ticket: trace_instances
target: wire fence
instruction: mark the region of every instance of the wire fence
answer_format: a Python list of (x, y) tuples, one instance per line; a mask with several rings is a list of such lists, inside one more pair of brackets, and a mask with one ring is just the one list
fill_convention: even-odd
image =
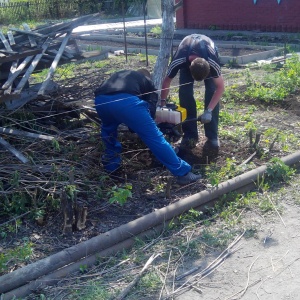
[(0, 24), (7, 24), (21, 22), (30, 20), (35, 21), (42, 21), (46, 19), (55, 19), (72, 18), (95, 13), (102, 12), (106, 15), (113, 16), (121, 15), (124, 10), (127, 14), (136, 15), (143, 13), (143, 4), (147, 0), (88, 0), (82, 1), (78, 0), (73, 1), (69, 0), (34, 0), (19, 2), (0, 1)]
[(88, 1), (86, 2), (78, 2), (66, 0), (33, 0), (26, 2), (17, 2), (1, 4), (0, 9), (0, 24), (6, 24), (19, 22), (31, 20), (38, 21), (49, 19), (56, 19), (71, 18), (75, 16), (79, 16), (92, 13), (98, 12), (101, 7), (101, 4), (94, 4)]

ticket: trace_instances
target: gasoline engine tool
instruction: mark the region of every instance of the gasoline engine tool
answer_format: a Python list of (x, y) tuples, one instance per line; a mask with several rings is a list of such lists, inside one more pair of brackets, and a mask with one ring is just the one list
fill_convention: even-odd
[(173, 135), (179, 138), (182, 134), (177, 130), (177, 127), (185, 123), (190, 122), (197, 121), (201, 122), (200, 116), (196, 118), (187, 119), (187, 116), (186, 109), (179, 106), (174, 103), (168, 103), (167, 105), (162, 107), (158, 106), (156, 110), (156, 118), (155, 120), (159, 128), (164, 134)]

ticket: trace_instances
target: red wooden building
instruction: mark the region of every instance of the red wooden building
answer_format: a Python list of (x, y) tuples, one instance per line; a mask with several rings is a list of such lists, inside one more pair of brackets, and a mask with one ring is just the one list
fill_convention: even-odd
[(209, 29), (232, 30), (253, 30), (268, 31), (291, 32), (300, 32), (300, 0), (183, 0), (183, 7), (176, 11), (176, 29)]

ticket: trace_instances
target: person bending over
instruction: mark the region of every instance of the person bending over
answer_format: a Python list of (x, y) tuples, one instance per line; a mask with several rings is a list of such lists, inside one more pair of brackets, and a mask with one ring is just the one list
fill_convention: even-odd
[(120, 124), (124, 124), (138, 135), (141, 139), (149, 148), (155, 156), (176, 178), (178, 183), (184, 185), (197, 181), (202, 177), (191, 172), (192, 167), (185, 161), (178, 157), (171, 145), (168, 143), (154, 121), (158, 96), (149, 72), (145, 69), (136, 70), (122, 70), (115, 73), (95, 90), (95, 105), (98, 115), (102, 122), (101, 129), (101, 136), (105, 146), (105, 152), (101, 160), (106, 171), (113, 172), (121, 166), (121, 146), (117, 136), (117, 129)]
[[(202, 123), (204, 123), (204, 129), (209, 145), (214, 148), (218, 148), (220, 145), (218, 135), (219, 111), (219, 101), (224, 91), (224, 81), (221, 72), (217, 49), (211, 39), (205, 35), (197, 34), (192, 34), (185, 37), (181, 42), (172, 60), (169, 65), (167, 73), (162, 83), (161, 100), (161, 105), (165, 105), (169, 92), (171, 82), (179, 71), (179, 104), (187, 110), (187, 119), (196, 118), (197, 114), (196, 104), (194, 96), (194, 81), (200, 81), (204, 80), (205, 87), (204, 112), (200, 118)], [(184, 134), (180, 145), (185, 146), (191, 145), (195, 146), (198, 140), (197, 122), (187, 122), (181, 126)]]

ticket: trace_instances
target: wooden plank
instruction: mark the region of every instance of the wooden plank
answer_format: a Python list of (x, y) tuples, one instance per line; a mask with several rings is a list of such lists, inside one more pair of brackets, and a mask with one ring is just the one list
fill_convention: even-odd
[[(39, 83), (35, 85), (30, 87), (31, 88), (24, 91), (23, 90), (20, 94), (16, 94), (4, 95), (5, 103), (7, 109), (12, 110), (22, 107), (22, 106), (31, 101), (37, 99), (38, 96), (37, 93), (40, 88), (42, 84), (43, 83)], [(47, 86), (47, 90), (55, 92), (58, 88), (58, 84), (51, 82), (52, 83)], [(0, 104), (1, 102), (3, 97), (4, 96), (0, 97)], [(49, 113), (49, 108), (48, 111)]]
[(18, 67), (14, 73), (10, 76), (9, 77), (7, 81), (3, 84), (2, 89), (7, 89), (11, 86), (13, 82), (23, 70), (30, 61), (32, 60), (33, 56), (27, 56), (23, 61)]
[(12, 50), (0, 49), (0, 52), (3, 53), (9, 54), (13, 54), (18, 53)]
[(23, 76), (21, 80), (14, 91), (13, 94), (19, 94), (27, 82), (29, 78), (29, 77), (36, 67), (38, 63), (42, 57), (44, 53), (47, 49), (51, 41), (51, 40), (49, 37), (44, 43), (42, 47), (42, 53), (35, 56), (35, 57), (31, 63), (27, 70)]
[(28, 163), (29, 161), (24, 155), (17, 150), (1, 137), (0, 138), (0, 144), (6, 149), (16, 156), (20, 161), (24, 163)]
[(0, 38), (7, 51), (13, 52), (13, 51), (10, 45), (4, 35), (0, 29)]
[(20, 53), (12, 54), (11, 56), (1, 57), (0, 60), (0, 64), (5, 63), (3, 62), (8, 62), (17, 60), (25, 57), (32, 56), (39, 54), (42, 52), (42, 49), (34, 49), (32, 50), (24, 51)]
[(45, 90), (48, 84), (52, 78), (59, 61), (63, 53), (66, 46), (71, 35), (71, 31), (69, 32), (68, 32), (64, 38), (58, 51), (55, 58), (52, 63), (49, 69), (47, 76), (42, 85), (39, 91), (38, 90), (38, 95), (44, 95)]
[(10, 45), (12, 46), (16, 44), (14, 38), (12, 31), (9, 30), (7, 33), (7, 34), (9, 41)]
[[(14, 61), (11, 66), (9, 76), (8, 74), (8, 79), (13, 76), (14, 73), (16, 72), (18, 63), (17, 61)], [(4, 94), (9, 94), (11, 93), (12, 85), (10, 85), (4, 92)]]
[[(37, 46), (37, 44), (34, 37), (30, 35), (28, 36), (31, 47), (33, 47)], [(31, 30), (28, 24), (24, 23), (22, 24), (24, 28), (27, 32), (31, 32)]]
[(12, 31), (16, 31), (15, 32), (27, 35), (36, 37), (40, 38), (44, 38), (44, 39), (48, 37), (47, 35), (41, 34), (37, 32), (35, 32), (24, 30), (19, 29), (15, 28), (8, 28)]
[[(60, 31), (69, 31), (69, 30), (74, 28), (87, 21), (96, 17), (99, 17), (100, 15), (99, 13), (95, 13), (97, 14), (88, 15), (77, 18), (67, 22), (63, 22), (55, 24), (53, 24), (49, 26), (44, 26), (35, 30), (32, 30), (32, 32), (47, 35), (47, 36), (51, 34), (53, 36), (54, 36)], [(22, 42), (27, 40), (27, 36), (21, 35), (15, 37), (15, 40), (18, 45)]]
[(4, 127), (0, 127), (0, 132), (7, 134), (20, 136), (25, 137), (33, 138), (37, 138), (45, 140), (53, 140), (54, 138), (53, 136), (43, 135), (44, 134), (39, 134), (28, 132), (18, 130), (14, 129), (9, 129)]

